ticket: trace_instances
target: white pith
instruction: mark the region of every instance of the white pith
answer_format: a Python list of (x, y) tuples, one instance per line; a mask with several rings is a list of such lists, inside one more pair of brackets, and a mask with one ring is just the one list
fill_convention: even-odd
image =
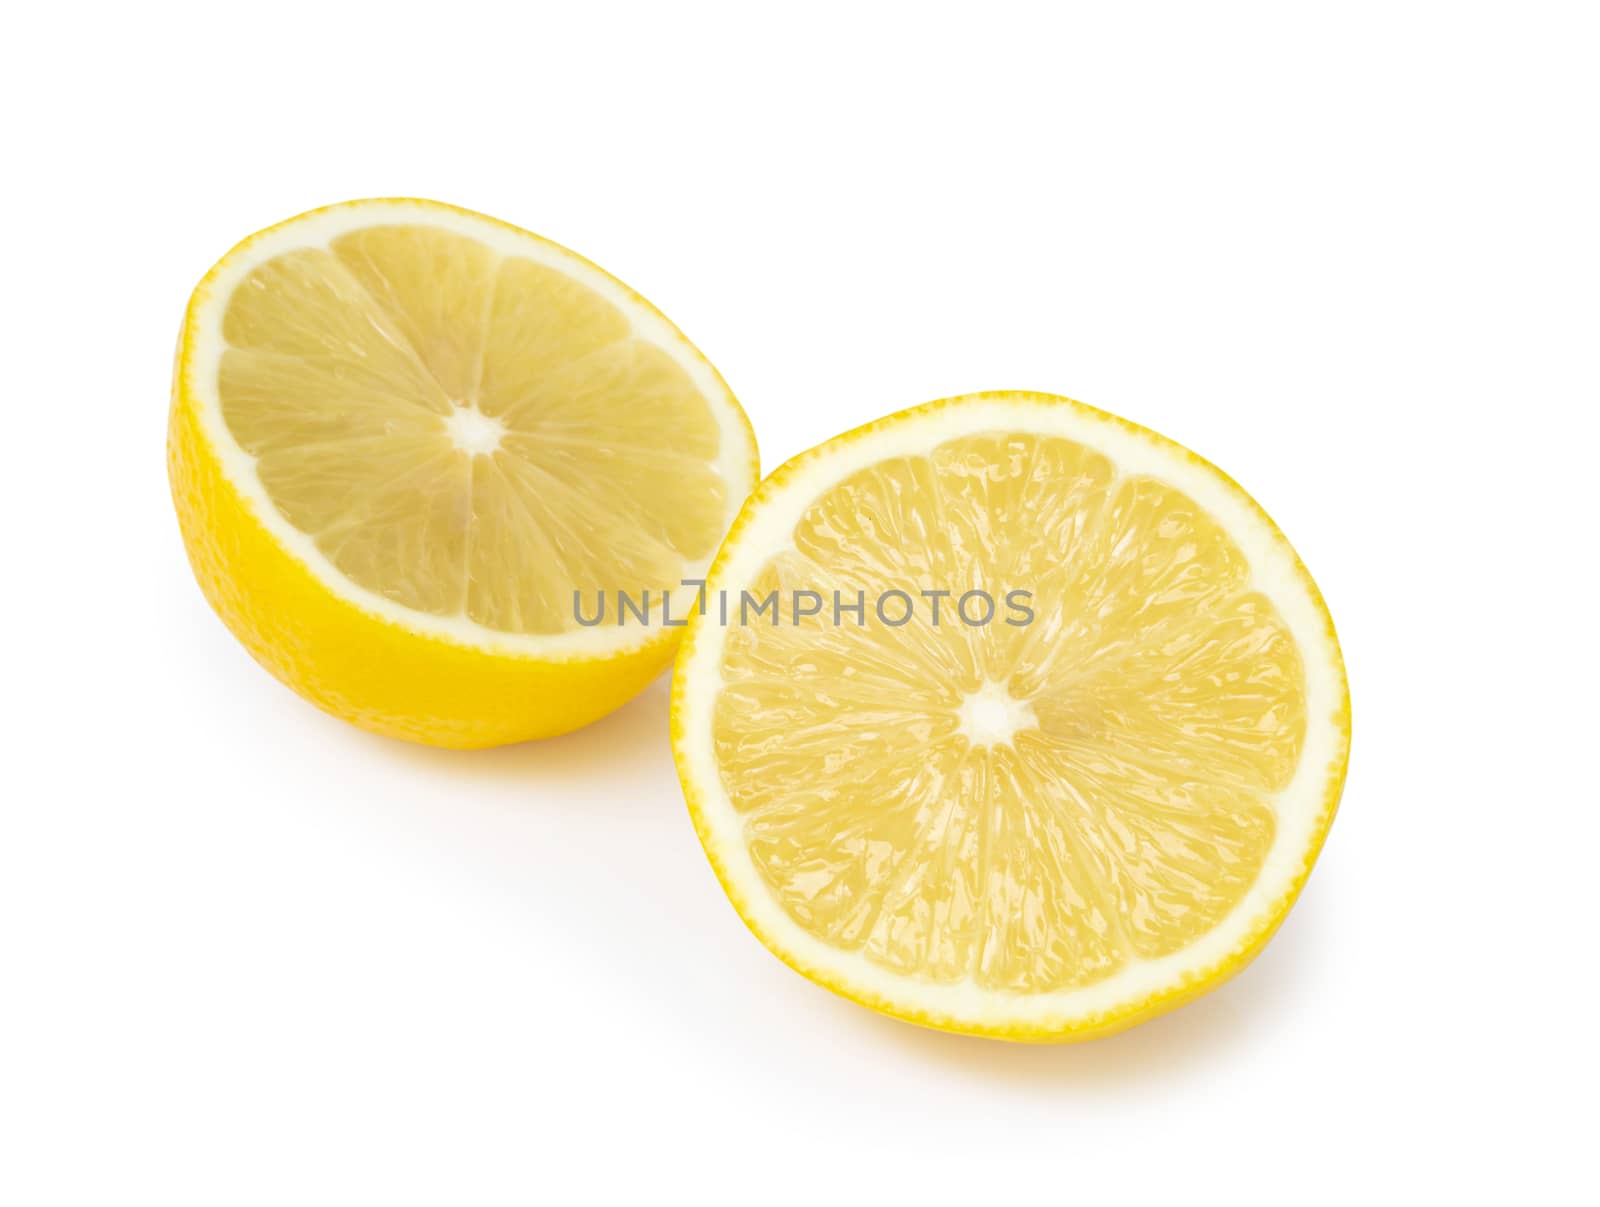
[(455, 411), (444, 421), (455, 447), (474, 456), (486, 456), (497, 450), (506, 431), (505, 426), (496, 418), (485, 414), (474, 404), (457, 404)]
[[(722, 434), (714, 468), (728, 486), (724, 530), (752, 488), (753, 447), (739, 407), (711, 365), (660, 313), (618, 281), (560, 245), (472, 213), (440, 205), (400, 199), (356, 202), (306, 214), (247, 240), (221, 261), (201, 284), (192, 302), (184, 361), (183, 389), (194, 401), (202, 430), (216, 451), (223, 471), (270, 534), (336, 596), (372, 615), (413, 631), (497, 654), (561, 660), (601, 658), (634, 650), (672, 632), (661, 623), (664, 611), (654, 591), (648, 624), (602, 625), (549, 635), (517, 634), (484, 627), (464, 615), (441, 616), (408, 608), (347, 579), (306, 534), (290, 525), (260, 484), (253, 457), (238, 446), (223, 417), (216, 382), (227, 345), (221, 329), (227, 304), (236, 287), (259, 265), (281, 254), (303, 248), (325, 248), (338, 236), (376, 225), (403, 224), (433, 227), (480, 241), (502, 256), (524, 258), (567, 274), (618, 308), (629, 319), (632, 337), (652, 343), (679, 364), (709, 406)], [(492, 429), (472, 420), (475, 409), (450, 427), (452, 438), (470, 452), (489, 452)], [(693, 609), (698, 588), (681, 586), (673, 591), (670, 616), (681, 617)], [(682, 578), (702, 578), (715, 553), (683, 564)]]
[(963, 699), (958, 710), (959, 730), (969, 741), (978, 746), (1009, 744), (1013, 735), (1019, 730), (1037, 727), (1038, 723), (1030, 702), (1013, 698), (1003, 684), (990, 681)]
[(1060, 399), (1043, 396), (972, 396), (854, 435), (799, 459), (781, 483), (764, 488), (725, 545), (707, 590), (739, 593), (774, 553), (791, 545), (793, 528), (807, 506), (828, 489), (879, 460), (925, 454), (944, 441), (987, 431), (1030, 433), (1071, 439), (1107, 455), (1120, 476), (1150, 476), (1184, 492), (1226, 529), (1251, 566), (1249, 589), (1268, 596), (1300, 648), (1305, 670), (1307, 730), (1294, 780), (1274, 800), (1277, 834), (1254, 885), (1221, 923), (1188, 947), (1155, 960), (1131, 959), (1112, 976), (1086, 987), (1033, 994), (983, 988), (970, 979), (944, 984), (891, 972), (863, 955), (823, 942), (792, 921), (766, 886), (744, 843), (744, 823), (723, 789), (714, 754), (712, 721), (727, 630), (710, 619), (694, 623), (677, 669), (678, 759), (699, 806), (702, 839), (748, 924), (792, 962), (862, 1000), (903, 1013), (977, 1030), (1064, 1031), (1133, 1009), (1159, 995), (1207, 979), (1261, 934), (1302, 879), (1329, 806), (1330, 788), (1342, 773), (1347, 744), (1343, 719), (1346, 695), (1342, 664), (1335, 638), (1290, 545), (1239, 489), (1214, 469), (1154, 436)]

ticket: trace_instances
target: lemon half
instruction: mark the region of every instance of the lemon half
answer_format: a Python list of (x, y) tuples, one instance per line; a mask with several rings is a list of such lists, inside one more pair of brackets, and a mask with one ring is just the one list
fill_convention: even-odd
[(227, 625), (270, 672), (330, 713), (380, 733), (437, 745), (470, 748), (551, 735), (584, 725), (624, 703), (668, 664), (696, 592), (682, 581), (699, 577), (758, 474), (754, 433), (717, 371), (664, 316), (625, 286), (573, 252), (500, 221), (431, 201), (369, 199), (310, 212), (244, 240), (204, 277), (188, 305), (177, 356), (169, 432), (169, 476), (185, 543), (202, 590)]
[(1272, 935), (1302, 887), (1328, 831), (1344, 780), (1350, 732), (1348, 694), (1338, 641), (1319, 592), (1290, 544), (1263, 511), (1222, 472), (1168, 439), (1070, 400), (1037, 394), (986, 394), (936, 402), (850, 432), (792, 460), (763, 482), (738, 516), (709, 574), (706, 599), (677, 657), (672, 707), (674, 754), (695, 826), (724, 889), (747, 925), (779, 957), (820, 984), (879, 1011), (936, 1028), (1018, 1040), (1074, 1040), (1116, 1031), (1205, 992), (1242, 967)]

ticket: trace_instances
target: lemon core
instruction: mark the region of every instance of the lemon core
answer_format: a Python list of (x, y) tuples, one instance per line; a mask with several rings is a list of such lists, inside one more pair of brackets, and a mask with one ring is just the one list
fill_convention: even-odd
[(445, 421), (447, 429), (456, 447), (470, 455), (491, 455), (497, 450), (507, 429), (499, 419), (485, 414), (473, 403), (456, 403), (452, 413)]
[(1009, 745), (1014, 734), (1020, 730), (1038, 727), (1038, 721), (1029, 702), (1012, 696), (1005, 684), (987, 680), (979, 690), (965, 696), (958, 710), (960, 730), (974, 746)]

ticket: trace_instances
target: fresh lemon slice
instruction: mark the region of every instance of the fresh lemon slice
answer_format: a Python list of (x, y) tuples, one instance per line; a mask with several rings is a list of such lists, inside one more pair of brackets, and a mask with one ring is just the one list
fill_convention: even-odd
[(673, 325), (643, 299), (580, 256), (508, 224), (432, 201), (371, 199), (310, 212), (248, 238), (216, 265), (193, 292), (179, 341), (169, 433), (169, 473), (184, 539), (200, 585), (222, 619), (265, 667), (323, 709), (377, 732), (443, 746), (482, 746), (556, 734), (586, 724), (628, 700), (669, 662), (700, 576), (757, 475), (757, 451), (747, 419), (715, 370)]
[(941, 1029), (1023, 1040), (1075, 1040), (1117, 1030), (1199, 995), (1242, 967), (1275, 931), (1304, 883), (1329, 828), (1344, 779), (1349, 737), (1348, 695), (1338, 642), (1320, 594), (1287, 540), (1242, 489), (1202, 459), (1156, 434), (1064, 398), (994, 393), (936, 402), (845, 434), (785, 464), (746, 502), (710, 572), (704, 605), (677, 657), (672, 708), (674, 752), (695, 826), (726, 892), (746, 923), (783, 961), (830, 989), (888, 1014)]

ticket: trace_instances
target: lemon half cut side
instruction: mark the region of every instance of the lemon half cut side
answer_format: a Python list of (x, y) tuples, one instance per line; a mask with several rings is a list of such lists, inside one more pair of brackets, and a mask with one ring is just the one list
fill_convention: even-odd
[(616, 709), (669, 663), (700, 576), (758, 474), (755, 438), (740, 407), (714, 368), (659, 311), (608, 274), (561, 246), (492, 218), (432, 201), (379, 198), (304, 213), (241, 242), (204, 277), (189, 302), (177, 354), (168, 439), (169, 478), (186, 548), (203, 592), (229, 628), (270, 672), (325, 710), (375, 732), (440, 746), (477, 747), (565, 733)]
[[(827, 988), (881, 1012), (935, 1028), (1015, 1040), (1068, 1041), (1114, 1032), (1204, 993), (1244, 966), (1272, 935), (1301, 889), (1326, 836), (1343, 785), (1351, 727), (1346, 679), (1335, 629), (1316, 586), (1281, 531), (1235, 483), (1195, 454), (1156, 434), (1063, 397), (999, 392), (944, 400), (856, 429), (791, 460), (762, 483), (743, 507), (708, 575), (706, 613), (693, 619), (675, 665), (672, 708), (674, 754), (691, 815), (714, 870), (743, 921), (780, 959)], [(777, 623), (741, 604), (776, 592), (784, 610)], [(954, 605), (974, 591), (964, 619)]]

